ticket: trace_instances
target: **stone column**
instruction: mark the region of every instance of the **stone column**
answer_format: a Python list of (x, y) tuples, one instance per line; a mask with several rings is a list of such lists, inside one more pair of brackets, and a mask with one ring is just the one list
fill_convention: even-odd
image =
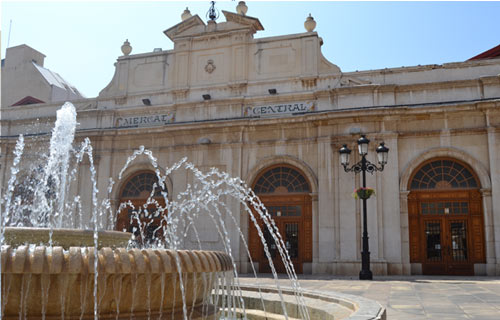
[(500, 275), (500, 199), (500, 170), (499, 166), (500, 158), (500, 152), (498, 147), (499, 139), (497, 139), (498, 133), (495, 127), (490, 126), (489, 120), (489, 115), (487, 114), (488, 149), (491, 181), (491, 203), (492, 221), (494, 236), (494, 242), (496, 261), (496, 275)]
[(406, 275), (410, 275), (412, 273), (411, 270), (410, 258), (409, 249), (409, 235), (408, 212), (408, 199), (409, 191), (403, 190), (399, 192), (400, 224), (401, 248), (402, 274)]
[(494, 226), (492, 206), (492, 194), (491, 189), (481, 189), (483, 211), (484, 223), (484, 227), (486, 258), (486, 274), (490, 276), (496, 275), (495, 266), (496, 262), (495, 241)]
[(304, 273), (321, 273), (325, 272), (321, 269), (319, 271), (316, 265), (320, 262), (319, 247), (320, 243), (319, 238), (319, 232), (316, 230), (319, 230), (319, 209), (318, 198), (319, 198), (317, 193), (312, 193), (311, 196), (312, 203), (311, 207), (312, 213), (312, 232), (313, 240), (312, 238), (313, 254), (313, 258), (312, 265), (310, 270), (306, 270), (306, 265), (309, 263), (304, 263)]
[(312, 200), (313, 236), (313, 261), (322, 266), (315, 270), (319, 273), (333, 273), (332, 264), (335, 258), (335, 218), (334, 214), (335, 197), (333, 196), (334, 190), (333, 182), (335, 177), (331, 170), (336, 158), (333, 153), (335, 146), (331, 146), (329, 138), (321, 138), (317, 145), (318, 152), (317, 159), (318, 194), (313, 195)]
[[(357, 179), (352, 172), (347, 173), (340, 167), (338, 175), (335, 179), (336, 201), (338, 203), (340, 250), (339, 263), (337, 270), (337, 274), (344, 274), (357, 275), (360, 269), (361, 249), (361, 208), (358, 202), (352, 196), (353, 191), (356, 186)], [(351, 158), (351, 165), (359, 161), (359, 157), (357, 152), (353, 152)], [(354, 142), (347, 146), (352, 150), (358, 150)], [(341, 166), (338, 162), (336, 166)]]
[[(377, 174), (377, 178), (380, 182), (377, 190), (380, 194), (376, 197), (380, 203), (378, 208), (380, 217), (382, 248), (380, 258), (387, 261), (387, 270), (388, 274), (404, 274), (402, 264), (402, 235), (401, 231), (402, 219), (399, 198), (400, 187), (399, 184), (399, 153), (398, 138), (397, 134), (391, 133), (384, 133), (381, 138), (389, 149), (388, 162), (383, 171)], [(376, 145), (374, 142), (374, 148), (378, 147), (378, 140)]]

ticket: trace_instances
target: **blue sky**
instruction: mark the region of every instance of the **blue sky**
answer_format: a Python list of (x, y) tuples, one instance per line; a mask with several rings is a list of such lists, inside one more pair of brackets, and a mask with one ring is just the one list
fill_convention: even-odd
[[(266, 30), (256, 33), (255, 38), (305, 32), (303, 22), (310, 12), (317, 22), (316, 30), (324, 42), (322, 50), (324, 56), (345, 71), (351, 71), (463, 61), (475, 55), (500, 44), (500, 2), (348, 2), (314, 1), (246, 1), (249, 8), (247, 15), (258, 18)], [(133, 48), (132, 54), (149, 52), (158, 47), (168, 50), (174, 46), (162, 32), (179, 22), (182, 11), (188, 6), (193, 15), (198, 14), (204, 20), (210, 1), (160, 1), (144, 2), (118, 1), (104, 2), (100, 1), (80, 2), (72, 1), (42, 2), (1, 1), (2, 58), (7, 45), (10, 19), (12, 23), (10, 46), (26, 44), (46, 54), (45, 67), (57, 72), (74, 85), (88, 97), (95, 97), (110, 81), (114, 72), (114, 63), (121, 54), (120, 47), (125, 39), (129, 39)], [(238, 1), (218, 1), (215, 6), (220, 10), (234, 11)]]

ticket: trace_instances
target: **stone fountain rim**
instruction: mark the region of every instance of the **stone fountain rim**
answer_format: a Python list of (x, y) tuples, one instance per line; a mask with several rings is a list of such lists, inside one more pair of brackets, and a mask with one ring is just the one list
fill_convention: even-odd
[[(301, 288), (300, 291), (305, 298), (317, 299), (325, 302), (338, 304), (352, 311), (351, 315), (346, 319), (365, 320), (379, 320), (386, 319), (386, 310), (379, 302), (363, 297), (355, 295), (347, 294), (329, 290), (328, 291), (314, 290)], [(245, 291), (268, 293), (278, 294), (281, 289), (282, 294), (292, 296), (296, 293), (294, 289), (286, 286), (279, 289), (266, 285), (257, 285), (245, 284), (239, 286), (242, 291), (242, 295), (245, 296)]]
[[(28, 242), (35, 232), (48, 237), (49, 228), (5, 227), (6, 238), (14, 236), (14, 240), (1, 247), (1, 263), (2, 273), (22, 274), (57, 274), (64, 273), (68, 274), (95, 273), (94, 261), (95, 257), (93, 230), (69, 229), (53, 229), (54, 246), (47, 246), (48, 240)], [(98, 265), (97, 272), (109, 274), (147, 274), (178, 273), (180, 268), (182, 273), (207, 273), (228, 271), (233, 269), (233, 264), (230, 256), (226, 253), (215, 251), (187, 250), (174, 250), (157, 248), (150, 249), (126, 248), (131, 234), (119, 231), (101, 230), (98, 234), (98, 241), (102, 247), (98, 247)], [(58, 245), (57, 238), (61, 235), (68, 238), (75, 237), (70, 244)], [(81, 236), (85, 236), (85, 244), (79, 241)], [(15, 238), (15, 235), (26, 237), (20, 240)]]
[[(49, 245), (49, 234), (52, 230), (52, 238), (54, 246), (61, 246), (67, 249), (73, 246), (94, 246), (94, 230), (84, 229), (60, 228), (28, 227), (4, 227), (4, 244), (15, 246), (27, 244), (42, 244)], [(126, 247), (132, 236), (132, 233), (112, 230), (97, 230), (98, 238), (98, 248), (107, 247)]]
[[(58, 228), (36, 227), (17, 227), (7, 226), (3, 228), (5, 229), (3, 230), (12, 230), (37, 231), (48, 231), (52, 230), (54, 233), (69, 232), (88, 234), (93, 234), (95, 230), (89, 229), (66, 228)], [(98, 233), (107, 234), (126, 234), (130, 236), (132, 234), (128, 232), (119, 231), (115, 230), (102, 230), (101, 229), (97, 230)]]
[[(199, 250), (187, 250), (120, 248), (112, 248), (106, 247), (98, 250), (98, 272), (108, 274), (179, 274), (179, 265), (182, 273), (209, 273), (231, 271), (233, 267), (231, 257), (224, 252)], [(94, 266), (95, 250), (91, 247), (70, 247), (68, 251), (62, 247), (32, 246), (23, 245), (16, 248), (9, 246), (1, 246), (1, 262), (2, 274), (95, 274)]]

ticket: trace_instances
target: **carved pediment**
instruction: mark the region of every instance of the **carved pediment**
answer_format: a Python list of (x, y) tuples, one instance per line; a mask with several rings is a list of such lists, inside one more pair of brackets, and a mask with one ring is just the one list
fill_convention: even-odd
[(185, 31), (198, 26), (205, 26), (205, 24), (198, 15), (195, 15), (183, 21), (164, 31), (164, 34), (168, 37), (173, 41), (177, 37), (183, 34)]
[(254, 33), (259, 30), (264, 30), (264, 29), (259, 20), (255, 18), (225, 11), (222, 11), (226, 18), (226, 22), (208, 24), (208, 26), (204, 23), (198, 15), (193, 16), (187, 19), (164, 31), (164, 34), (170, 39), (175, 42), (175, 39), (182, 37), (186, 37), (199, 36), (203, 34), (213, 32), (222, 33), (234, 31), (236, 29), (245, 29), (250, 30)]
[(239, 14), (226, 11), (222, 10), (227, 22), (233, 22), (237, 24), (251, 27), (254, 31), (259, 31), (264, 29), (262, 25), (258, 19), (253, 17), (241, 15)]

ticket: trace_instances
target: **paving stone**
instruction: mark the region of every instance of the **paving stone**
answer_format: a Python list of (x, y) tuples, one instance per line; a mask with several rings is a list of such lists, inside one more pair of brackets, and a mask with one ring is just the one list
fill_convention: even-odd
[(426, 313), (431, 314), (435, 314), (439, 313), (446, 314), (464, 314), (464, 311), (457, 306), (449, 306), (433, 305), (435, 306), (424, 305), (423, 307)]
[(424, 316), (420, 315), (413, 315), (405, 313), (401, 313), (397, 312), (399, 313), (389, 313), (387, 314), (387, 318), (388, 320), (393, 319), (398, 319), (411, 320), (417, 320), (428, 319)]
[[(357, 295), (377, 301), (387, 308), (387, 319), (422, 320), (426, 319), (441, 320), (453, 319), (500, 320), (500, 279), (491, 277), (399, 276), (375, 277), (374, 281), (360, 281), (353, 277), (339, 277), (328, 275), (308, 275), (299, 277), (300, 284), (303, 288), (310, 289), (315, 288), (324, 291), (332, 291)], [(266, 279), (271, 285), (274, 280)]]
[[(437, 314), (427, 314), (427, 319), (440, 320), (447, 320), (466, 319), (470, 319), (470, 317), (464, 314), (446, 314), (441, 313)], [(498, 320), (498, 319), (499, 318), (495, 319)]]

